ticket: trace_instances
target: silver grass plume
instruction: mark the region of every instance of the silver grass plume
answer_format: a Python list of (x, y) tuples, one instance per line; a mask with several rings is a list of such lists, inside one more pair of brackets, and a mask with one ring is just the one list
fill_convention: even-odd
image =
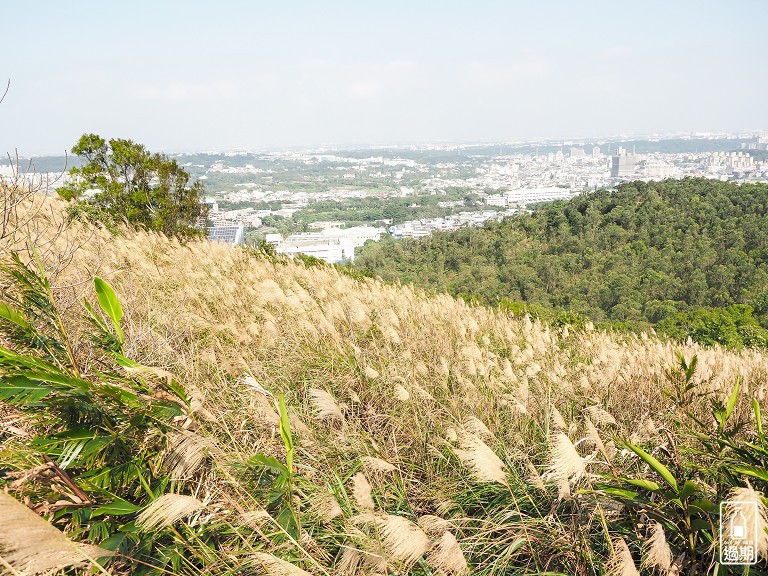
[(371, 487), (367, 479), (363, 473), (359, 472), (352, 479), (352, 495), (354, 500), (358, 507), (367, 510), (373, 510), (375, 506), (371, 493)]
[(652, 531), (651, 535), (646, 541), (643, 547), (643, 559), (641, 567), (645, 569), (653, 569), (657, 568), (667, 573), (671, 567), (673, 560), (671, 549), (666, 539), (663, 527), (659, 522), (655, 522)]
[(608, 563), (606, 574), (608, 576), (640, 576), (633, 559), (630, 551), (626, 543), (623, 538), (616, 538), (613, 543), (614, 551)]
[(614, 425), (617, 423), (614, 417), (608, 412), (599, 406), (595, 405), (587, 408), (586, 410), (593, 422), (598, 426), (610, 425)]
[(432, 548), (433, 544), (430, 538), (415, 524), (402, 516), (382, 514), (378, 514), (367, 517), (377, 527), (383, 539), (383, 543), (387, 551), (391, 556), (407, 565), (414, 563)]
[(323, 492), (314, 498), (311, 507), (317, 514), (327, 522), (343, 515), (343, 510), (334, 496), (327, 492)]
[(10, 495), (0, 491), (0, 557), (14, 570), (21, 574), (35, 574), (56, 572), (67, 567), (86, 565), (90, 560), (112, 555), (113, 553), (95, 546), (79, 545), (71, 541), (60, 531)]
[(610, 458), (605, 445), (600, 437), (599, 432), (588, 415), (584, 418), (587, 436), (604, 457), (607, 463), (610, 463)]
[(472, 434), (463, 434), (460, 441), (461, 449), (454, 448), (454, 452), (459, 459), (474, 472), (475, 477), (482, 482), (497, 482), (505, 485), (507, 481), (504, 469), (504, 464), (491, 448), (484, 443), (481, 439)]
[(453, 530), (456, 528), (453, 523), (438, 516), (432, 515), (423, 515), (418, 518), (417, 522), (420, 528), (428, 535), (433, 538), (437, 538), (447, 531)]
[(186, 479), (194, 475), (204, 463), (207, 457), (216, 450), (212, 441), (193, 432), (183, 431), (171, 435), (165, 461), (165, 465), (175, 479)]
[(380, 375), (378, 371), (376, 371), (373, 367), (369, 366), (366, 366), (365, 371), (365, 375), (367, 379), (373, 380), (378, 379)]
[(562, 415), (558, 409), (553, 405), (551, 407), (551, 424), (554, 429), (566, 430), (568, 427)]
[(380, 458), (368, 456), (364, 456), (360, 458), (363, 466), (368, 473), (384, 473), (391, 472), (397, 469), (394, 465)]
[(343, 421), (343, 414), (339, 405), (331, 394), (323, 390), (315, 388), (310, 388), (309, 392), (315, 412), (320, 420)]
[(254, 552), (251, 556), (263, 569), (265, 575), (272, 576), (312, 576), (311, 574), (296, 566), (269, 553), (261, 552)]
[(585, 460), (579, 454), (574, 445), (565, 433), (559, 432), (554, 436), (550, 452), (550, 466), (547, 472), (547, 477), (557, 480), (565, 480), (569, 482), (577, 482), (586, 472)]
[(161, 529), (169, 526), (178, 520), (195, 512), (203, 508), (204, 504), (195, 498), (190, 496), (169, 493), (161, 496), (155, 500), (142, 511), (136, 519), (136, 524), (146, 531)]
[(494, 437), (493, 435), (486, 425), (477, 417), (470, 415), (464, 418), (463, 423), (464, 429), (484, 440), (488, 440)]
[(469, 569), (468, 564), (459, 544), (454, 535), (450, 532), (446, 531), (429, 553), (427, 559), (427, 564), (448, 574), (459, 576), (463, 576), (469, 573)]
[(765, 504), (762, 493), (757, 491), (750, 487), (738, 487), (731, 490), (729, 496), (729, 500), (752, 505), (742, 507), (742, 511), (745, 517), (747, 526), (757, 526), (757, 554), (764, 559), (768, 559), (768, 510)]

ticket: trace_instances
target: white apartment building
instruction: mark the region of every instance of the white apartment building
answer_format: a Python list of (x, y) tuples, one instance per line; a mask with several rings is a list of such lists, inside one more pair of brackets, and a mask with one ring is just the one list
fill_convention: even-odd
[(495, 194), (489, 195), (485, 198), (485, 203), (490, 206), (506, 207), (507, 201), (503, 194)]
[(348, 240), (352, 242), (354, 246), (362, 246), (366, 241), (370, 240), (379, 241), (382, 235), (386, 232), (384, 228), (365, 226), (347, 228), (339, 228), (331, 227), (323, 229), (321, 233), (324, 238), (335, 238)]
[(209, 240), (228, 244), (233, 246), (237, 245), (241, 245), (245, 244), (244, 225), (238, 225), (236, 226), (218, 226), (208, 227), (208, 238)]
[(281, 241), (277, 248), (277, 252), (286, 254), (292, 257), (299, 253), (321, 259), (330, 264), (343, 262), (345, 261), (354, 262), (354, 257), (355, 247), (353, 242), (347, 239), (333, 238), (319, 238), (312, 234), (304, 235), (293, 235)]
[(672, 177), (676, 174), (676, 170), (674, 166), (664, 163), (647, 163), (643, 169), (644, 176), (651, 179), (664, 179)]
[(541, 188), (523, 188), (507, 191), (504, 195), (508, 203), (520, 206), (532, 203), (557, 200), (570, 198), (575, 195), (573, 190), (569, 188), (551, 187), (543, 187)]
[(378, 241), (385, 232), (385, 228), (377, 228), (366, 226), (360, 226), (344, 229), (329, 227), (317, 232), (294, 234), (284, 239), (278, 234), (267, 234), (265, 238), (266, 242), (275, 246), (277, 251), (292, 256), (299, 253), (316, 257), (330, 263), (346, 261), (354, 262), (355, 248), (361, 246), (368, 240)]

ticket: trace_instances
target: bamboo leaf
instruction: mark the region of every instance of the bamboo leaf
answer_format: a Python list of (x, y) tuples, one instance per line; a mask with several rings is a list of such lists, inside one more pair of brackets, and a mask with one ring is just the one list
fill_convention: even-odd
[(626, 478), (621, 480), (631, 485), (646, 489), (654, 492), (660, 490), (661, 486), (656, 482), (650, 480), (642, 479), (630, 479)]
[(637, 492), (626, 489), (620, 488), (614, 486), (597, 484), (595, 487), (602, 492), (610, 496), (617, 498), (621, 498), (629, 500), (635, 500), (639, 495)]
[(124, 341), (124, 336), (120, 324), (123, 314), (123, 310), (115, 293), (111, 286), (105, 281), (97, 277), (94, 280), (95, 287), (99, 303), (104, 312), (111, 318), (120, 344)]
[(701, 511), (703, 513), (713, 513), (717, 511), (717, 508), (714, 503), (707, 499), (700, 499), (692, 501), (689, 505), (689, 509), (693, 512)]
[(706, 532), (712, 529), (712, 526), (708, 520), (703, 518), (691, 519), (691, 530), (694, 532)]
[(755, 417), (756, 427), (757, 432), (760, 439), (763, 439), (763, 432), (760, 407), (757, 399), (753, 398), (752, 400), (752, 404)]
[(114, 502), (99, 507), (94, 510), (91, 515), (91, 519), (103, 515), (111, 515), (113, 516), (130, 514), (138, 511), (142, 508), (122, 499), (118, 498)]
[(5, 377), (0, 380), (0, 399), (10, 403), (19, 404), (30, 404), (38, 402), (54, 390), (50, 387), (22, 376)]
[(249, 463), (253, 465), (255, 464), (264, 467), (272, 469), (279, 473), (288, 474), (288, 468), (274, 457), (261, 454), (255, 454), (249, 459)]
[(290, 426), (290, 421), (287, 413), (287, 409), (285, 403), (284, 394), (280, 393), (278, 397), (280, 416), (280, 433), (286, 448), (286, 463), (289, 475), (293, 473), (293, 448), (294, 448)]
[(96, 312), (92, 305), (88, 301), (84, 299), (83, 302), (84, 307), (85, 307), (94, 323), (98, 326), (99, 329), (106, 333), (109, 332), (107, 325), (103, 321)]
[(81, 440), (65, 444), (61, 453), (59, 467), (65, 470), (70, 464), (76, 460), (88, 442), (87, 440)]
[(17, 325), (25, 331), (30, 331), (33, 329), (26, 319), (25, 315), (17, 309), (6, 303), (0, 301), (0, 318)]
[(726, 422), (730, 417), (734, 411), (740, 388), (740, 384), (739, 379), (737, 379), (734, 386), (733, 390), (728, 398), (726, 406), (725, 418)]
[(692, 495), (698, 490), (698, 486), (694, 482), (690, 481), (686, 481), (680, 491), (679, 495), (681, 500), (687, 498)]
[(745, 465), (735, 465), (731, 467), (732, 471), (754, 477), (768, 482), (768, 470), (767, 470), (753, 466)]
[(678, 485), (674, 477), (667, 467), (666, 467), (654, 457), (646, 452), (642, 449), (629, 443), (626, 443), (626, 447), (633, 451), (636, 454), (644, 461), (666, 481), (673, 490), (678, 491)]

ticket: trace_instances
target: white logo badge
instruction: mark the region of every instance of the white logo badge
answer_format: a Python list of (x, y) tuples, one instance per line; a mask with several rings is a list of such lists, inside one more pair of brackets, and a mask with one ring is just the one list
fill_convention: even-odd
[(725, 501), (720, 503), (720, 565), (754, 565), (757, 561), (758, 511), (756, 502)]

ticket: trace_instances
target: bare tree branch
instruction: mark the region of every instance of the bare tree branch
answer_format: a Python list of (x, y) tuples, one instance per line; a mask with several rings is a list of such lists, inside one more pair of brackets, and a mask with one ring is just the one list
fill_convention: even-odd
[(6, 96), (9, 91), (10, 85), (10, 79), (8, 79), (6, 87), (2, 97), (0, 97), (0, 103), (2, 103)]

